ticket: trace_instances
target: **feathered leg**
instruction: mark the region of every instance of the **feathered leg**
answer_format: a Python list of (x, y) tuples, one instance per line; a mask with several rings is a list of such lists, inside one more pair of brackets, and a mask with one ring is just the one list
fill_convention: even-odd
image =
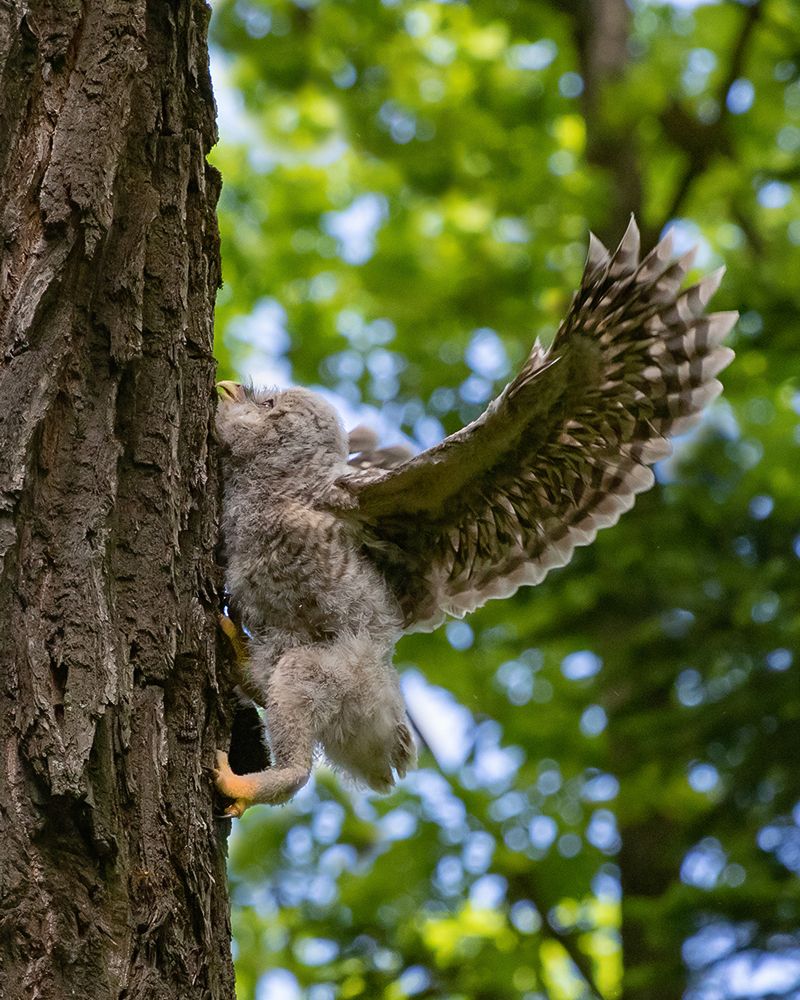
[[(280, 804), (287, 801), (308, 781), (315, 742), (315, 723), (314, 701), (318, 699), (319, 688), (314, 653), (310, 649), (297, 648), (283, 655), (274, 669), (268, 672), (259, 670), (260, 661), (267, 652), (251, 642), (250, 649), (251, 655), (246, 669), (250, 679), (249, 690), (256, 686), (264, 692), (258, 699), (266, 710), (268, 736), (273, 764), (268, 770), (240, 775), (231, 770), (226, 752), (218, 751), (214, 773), (216, 785), (221, 794), (234, 800), (226, 809), (224, 815), (238, 818), (251, 805), (259, 803)], [(266, 680), (259, 685), (258, 680), (266, 675)]]
[(271, 650), (253, 641), (249, 642), (249, 659), (245, 666), (246, 691), (266, 709), (266, 727), (274, 766), (262, 772), (238, 775), (231, 770), (225, 753), (217, 753), (216, 786), (222, 794), (234, 800), (224, 814), (239, 817), (248, 806), (258, 803), (280, 804), (290, 799), (308, 779), (315, 746), (320, 743), (333, 763), (376, 791), (388, 791), (394, 783), (394, 773), (403, 776), (416, 759), (415, 749), (396, 674), (389, 661), (387, 650), (366, 635), (341, 637), (336, 643), (293, 648), (284, 653), (271, 669)]

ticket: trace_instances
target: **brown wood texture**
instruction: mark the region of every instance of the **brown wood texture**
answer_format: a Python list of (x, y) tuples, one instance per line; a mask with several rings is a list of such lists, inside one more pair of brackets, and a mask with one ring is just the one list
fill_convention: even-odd
[(148, 998), (234, 997), (223, 836), (214, 820), (210, 766), (224, 733), (215, 660), (217, 478), (212, 436), (213, 398), (212, 311), (220, 274), (215, 209), (220, 182), (204, 158), (216, 136), (206, 43), (208, 8), (201, 0), (0, 0), (0, 700), (0, 999)]

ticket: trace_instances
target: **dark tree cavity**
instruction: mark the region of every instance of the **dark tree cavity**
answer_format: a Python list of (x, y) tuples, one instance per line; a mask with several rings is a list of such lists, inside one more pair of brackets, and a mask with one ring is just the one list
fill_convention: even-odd
[(219, 269), (215, 208), (219, 183), (204, 157), (216, 138), (206, 45), (208, 10), (201, 0), (5, 0), (0, 3), (0, 233), (0, 560), (0, 998), (231, 998), (233, 991), (223, 845), (214, 824), (209, 766), (221, 737), (214, 655), (217, 486), (210, 447), (213, 403), (212, 310)]

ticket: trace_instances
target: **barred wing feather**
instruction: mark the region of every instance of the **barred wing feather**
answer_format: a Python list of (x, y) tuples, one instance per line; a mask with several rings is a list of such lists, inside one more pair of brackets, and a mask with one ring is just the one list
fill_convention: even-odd
[(343, 476), (337, 483), (352, 495), (357, 520), (372, 554), (398, 597), (408, 630), (425, 631), (435, 628), (447, 614), (461, 616), (493, 598), (509, 596), (521, 586), (538, 584), (551, 569), (567, 564), (576, 546), (590, 544), (599, 529), (613, 524), (655, 480), (649, 465), (670, 453), (667, 436), (684, 432), (722, 388), (715, 377), (732, 359), (733, 351), (719, 345), (738, 317), (732, 312), (706, 314), (704, 310), (722, 277), (721, 269), (681, 292), (693, 253), (673, 261), (669, 235), (640, 263), (638, 230), (633, 219), (613, 256), (592, 235), (582, 284), (549, 350), (535, 344), (521, 371), (478, 419), (432, 448), (390, 469), (368, 466)]

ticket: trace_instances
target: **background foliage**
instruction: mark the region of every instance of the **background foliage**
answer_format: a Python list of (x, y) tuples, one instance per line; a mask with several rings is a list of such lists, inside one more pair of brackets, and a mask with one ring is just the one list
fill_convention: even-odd
[(325, 770), (288, 808), (248, 812), (231, 844), (240, 997), (377, 998), (648, 998), (800, 997), (800, 826), (798, 638), (800, 634), (799, 345), (800, 341), (800, 8), (790, 0), (684, 6), (621, 1), (474, 0), (469, 4), (408, 0), (219, 0), (213, 23), (224, 139), (214, 155), (225, 181), (221, 206), (225, 286), (219, 299), (217, 343), (221, 374), (325, 385), (351, 408), (371, 403), (368, 420), (427, 445), (475, 415), (525, 354), (534, 336), (551, 336), (579, 279), (589, 226), (613, 243), (635, 209), (649, 244), (671, 223), (680, 246), (697, 241), (702, 271), (725, 261), (729, 272), (714, 307), (742, 310), (723, 400), (659, 471), (659, 483), (622, 522), (539, 586), (431, 635), (406, 638), (397, 651), (408, 700), (425, 742), (420, 769), (386, 800), (351, 791)]

